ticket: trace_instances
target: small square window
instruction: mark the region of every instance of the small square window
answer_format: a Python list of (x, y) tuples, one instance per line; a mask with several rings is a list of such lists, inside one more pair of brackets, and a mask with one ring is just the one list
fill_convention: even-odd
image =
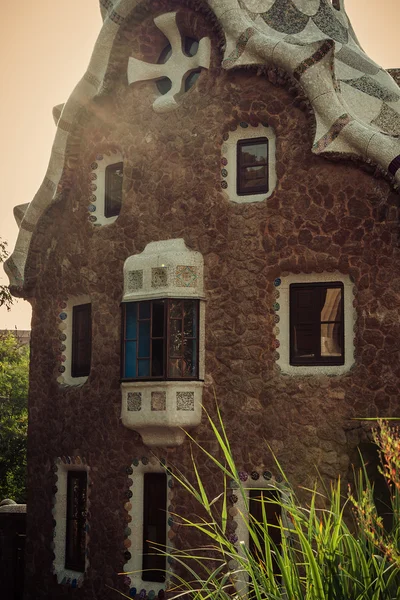
[(268, 192), (268, 140), (266, 137), (239, 140), (237, 144), (237, 194), (242, 195), (259, 194)]
[(345, 361), (344, 350), (344, 290), (342, 282), (331, 282), (327, 283), (290, 284), (290, 364), (295, 366), (310, 365), (343, 365)]
[(127, 303), (123, 305), (124, 319), (123, 378), (128, 379), (157, 379), (161, 380), (192, 379), (198, 379), (198, 356), (199, 304), (198, 300), (178, 299), (155, 299), (155, 300)]
[(92, 333), (91, 316), (91, 303), (74, 306), (72, 318), (72, 350), (71, 373), (71, 377), (80, 377), (89, 375), (91, 363)]
[(118, 216), (120, 212), (122, 203), (123, 173), (123, 162), (112, 164), (107, 166), (105, 172), (105, 196), (104, 213), (106, 218)]

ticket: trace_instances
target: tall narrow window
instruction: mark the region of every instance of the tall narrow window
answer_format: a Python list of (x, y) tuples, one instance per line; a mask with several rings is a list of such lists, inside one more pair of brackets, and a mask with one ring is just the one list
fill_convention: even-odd
[[(279, 547), (281, 540), (281, 533), (279, 521), (281, 514), (281, 507), (278, 502), (279, 494), (276, 490), (251, 489), (249, 496), (249, 512), (256, 531), (257, 538), (261, 547), (261, 556), (254, 540), (250, 536), (249, 545), (249, 550), (254, 557), (265, 562), (264, 551), (265, 544), (264, 539), (264, 527), (263, 508), (268, 526), (268, 534), (274, 544)], [(273, 568), (275, 573), (278, 574), (279, 570), (275, 556), (273, 556)]]
[(237, 195), (246, 195), (264, 193), (268, 192), (268, 139), (266, 138), (256, 138), (239, 140), (237, 144)]
[(107, 166), (105, 172), (105, 206), (104, 204), (105, 217), (109, 217), (118, 216), (121, 210), (122, 198), (123, 176), (123, 162), (112, 164)]
[(174, 299), (159, 299), (132, 303), (124, 304), (124, 346), (123, 377), (129, 379), (143, 378), (148, 379), (198, 379), (198, 332), (199, 304), (198, 300)]
[(89, 375), (91, 362), (92, 333), (91, 316), (91, 303), (79, 305), (73, 307), (72, 334), (72, 354), (71, 373), (72, 377), (79, 377)]
[(143, 547), (142, 570), (142, 578), (145, 581), (158, 582), (165, 582), (165, 568), (166, 560), (165, 556), (166, 538), (167, 478), (165, 473), (144, 473), (144, 480), (143, 511)]
[(85, 566), (86, 536), (85, 532), (86, 516), (87, 492), (87, 475), (86, 471), (68, 471), (67, 480), (67, 501), (65, 563), (65, 568), (81, 572), (85, 572)]
[(344, 332), (343, 283), (339, 282), (326, 283), (296, 284), (290, 285), (290, 365), (344, 365)]

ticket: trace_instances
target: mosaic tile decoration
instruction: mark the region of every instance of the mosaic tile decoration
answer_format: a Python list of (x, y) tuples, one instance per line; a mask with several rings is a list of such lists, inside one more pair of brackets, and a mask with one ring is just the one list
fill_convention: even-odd
[(165, 411), (166, 409), (166, 392), (158, 391), (154, 392), (151, 392), (151, 410), (154, 411)]
[(306, 59), (294, 70), (293, 75), (295, 79), (300, 80), (301, 76), (311, 67), (324, 58), (333, 48), (334, 44), (331, 40), (327, 40), (312, 56)]
[(198, 271), (197, 267), (193, 266), (178, 265), (176, 268), (175, 279), (175, 283), (176, 287), (196, 287), (196, 284), (198, 276)]
[(152, 268), (151, 273), (152, 278), (151, 279), (151, 284), (152, 288), (160, 288), (167, 287), (168, 283), (168, 272), (167, 268), (163, 267), (155, 267), (157, 268)]
[[(360, 159), (372, 162), (394, 177), (396, 186), (400, 184), (400, 172), (397, 166), (397, 158), (400, 154), (400, 141), (397, 136), (400, 113), (400, 89), (388, 73), (374, 64), (360, 47), (348, 18), (343, 2), (323, 0), (272, 0), (256, 2), (252, 0), (239, 0), (235, 10), (227, 10), (228, 0), (203, 0), (218, 17), (222, 33), (227, 42), (223, 65), (225, 69), (234, 68), (238, 63), (244, 67), (256, 64), (274, 68), (274, 51), (279, 48), (279, 67), (291, 76), (299, 65), (299, 49), (305, 61), (314, 55), (318, 41), (322, 45), (326, 40), (335, 41), (333, 69), (331, 74), (320, 61), (314, 64), (313, 76), (308, 78), (300, 76), (300, 83), (314, 110), (319, 139), (329, 133), (343, 113), (343, 100), (341, 96), (342, 78), (335, 83), (335, 67), (346, 65), (354, 71), (354, 76), (347, 77), (347, 91), (353, 98), (349, 115), (353, 119), (352, 127), (344, 127), (335, 134), (335, 156), (352, 154)], [(29, 226), (23, 225), (15, 247), (15, 251), (4, 264), (12, 286), (20, 287), (24, 282), (27, 257), (29, 252), (32, 235), (41, 216), (56, 199), (56, 192), (66, 165), (67, 149), (72, 133), (57, 127), (48, 169), (52, 177), (45, 177), (28, 210)], [(111, 0), (100, 0), (104, 23), (96, 44), (90, 71), (85, 74), (75, 87), (65, 106), (72, 128), (84, 108), (89, 105), (104, 81), (115, 40), (120, 34), (120, 29), (131, 9), (131, 0), (119, 0), (117, 13)], [(329, 154), (329, 146), (314, 139), (313, 152)], [(209, 68), (207, 57), (209, 38), (205, 38), (203, 69)], [(319, 84), (332, 91), (315, 97), (315, 86)], [(389, 104), (393, 111), (376, 109), (376, 101)], [(133, 62), (129, 73), (133, 82), (138, 75)], [(97, 218), (91, 213), (88, 219), (95, 224)], [(366, 150), (365, 143), (366, 136), (370, 141)], [(165, 17), (165, 12), (156, 18)], [(161, 65), (152, 65), (159, 70)], [(382, 112), (381, 120), (376, 116)]]
[(177, 406), (177, 410), (180, 411), (194, 411), (194, 392), (177, 392), (176, 394)]
[(339, 117), (335, 123), (334, 122), (328, 132), (313, 145), (313, 150), (318, 154), (324, 150), (338, 137), (341, 132), (353, 119), (348, 114), (344, 114)]
[(139, 290), (143, 288), (143, 270), (137, 270), (133, 271), (129, 271), (127, 279), (128, 283), (128, 288), (130, 291), (134, 291)]
[(142, 405), (142, 396), (141, 392), (128, 392), (127, 397), (127, 410), (130, 411), (141, 411)]
[(390, 134), (400, 136), (400, 114), (398, 113), (385, 103), (383, 103), (382, 108), (379, 114), (371, 123), (380, 129)]

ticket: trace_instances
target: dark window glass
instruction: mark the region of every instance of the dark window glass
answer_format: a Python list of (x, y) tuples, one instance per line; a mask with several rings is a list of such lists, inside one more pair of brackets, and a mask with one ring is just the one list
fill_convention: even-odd
[(200, 75), (202, 69), (198, 69), (189, 73), (185, 80), (185, 92), (187, 92), (195, 83)]
[(268, 138), (257, 138), (249, 140), (240, 140), (237, 145), (237, 191), (238, 195), (242, 195), (262, 193), (268, 192)]
[(167, 498), (166, 494), (167, 486), (166, 473), (144, 473), (143, 521), (143, 547), (142, 570), (142, 578), (145, 581), (160, 582), (165, 582), (165, 555), (166, 539), (166, 504)]
[(196, 55), (198, 51), (199, 45), (199, 41), (193, 38), (188, 37), (184, 37), (184, 52), (187, 56), (192, 57)]
[[(280, 493), (276, 490), (272, 490), (252, 489), (249, 495), (249, 511), (251, 519), (254, 524), (256, 535), (261, 547), (261, 556), (254, 540), (250, 536), (249, 543), (249, 549), (251, 553), (255, 558), (265, 562), (264, 549), (264, 531), (263, 506), (268, 527), (268, 533), (270, 538), (278, 548), (281, 543), (281, 533), (279, 520), (281, 516), (281, 507), (278, 502)], [(274, 573), (279, 574), (279, 570), (275, 555), (273, 555), (273, 565)], [(256, 525), (261, 523), (261, 526)]]
[(86, 515), (87, 493), (87, 473), (84, 471), (68, 471), (67, 476), (67, 506), (66, 537), (65, 560), (65, 568), (81, 572), (85, 571), (85, 560), (86, 540), (85, 535)]
[(196, 379), (198, 375), (198, 330), (199, 304), (197, 300), (163, 299), (133, 303), (124, 304), (124, 344), (123, 377), (129, 379), (141, 378), (176, 379)]
[(105, 173), (105, 217), (109, 217), (118, 216), (121, 210), (123, 181), (123, 163), (121, 162), (107, 166)]
[(92, 331), (91, 316), (91, 303), (79, 305), (73, 307), (72, 336), (72, 360), (71, 373), (72, 377), (79, 377), (89, 375), (91, 363)]
[(290, 365), (337, 365), (344, 364), (344, 330), (343, 285), (340, 281), (324, 284), (291, 284), (290, 289)]

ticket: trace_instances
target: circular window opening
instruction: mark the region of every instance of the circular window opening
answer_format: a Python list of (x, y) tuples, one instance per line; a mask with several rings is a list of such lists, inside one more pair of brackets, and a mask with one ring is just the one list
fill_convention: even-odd
[(184, 37), (184, 52), (188, 57), (192, 57), (196, 55), (198, 51), (199, 45), (199, 41), (193, 38), (188, 37)]
[(171, 44), (167, 44), (163, 50), (162, 51), (158, 59), (157, 63), (160, 64), (164, 64), (168, 61), (172, 54), (172, 51)]
[[(183, 42), (183, 53), (188, 57), (192, 57), (197, 54), (199, 46), (199, 41), (194, 38), (188, 37), (184, 37)], [(161, 95), (167, 94), (172, 89), (172, 83), (169, 77), (162, 77), (155, 82), (158, 90)], [(194, 85), (200, 75), (201, 69), (197, 69), (190, 72), (185, 79), (184, 90), (186, 92)], [(168, 43), (161, 52), (157, 62), (157, 64), (166, 64), (172, 55), (172, 48), (170, 43)]]
[(164, 77), (156, 81), (156, 85), (159, 92), (163, 95), (167, 94), (171, 89), (172, 85), (172, 83), (170, 79), (166, 77)]

